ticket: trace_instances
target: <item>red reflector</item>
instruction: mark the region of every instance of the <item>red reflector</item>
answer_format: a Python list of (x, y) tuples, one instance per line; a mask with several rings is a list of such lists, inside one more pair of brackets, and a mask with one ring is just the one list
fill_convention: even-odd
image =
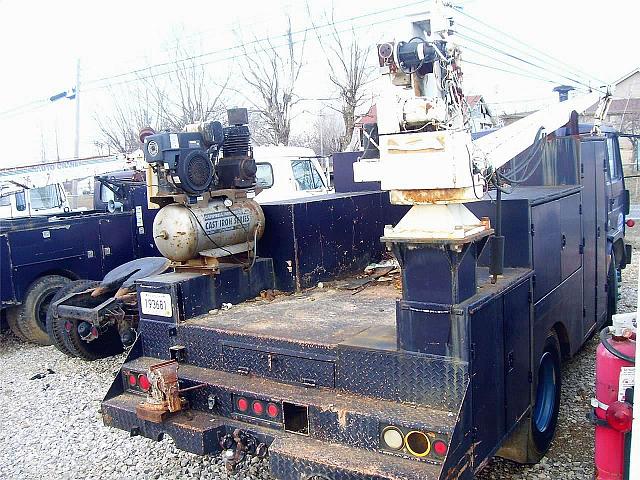
[(248, 410), (249, 404), (247, 400), (247, 399), (240, 397), (237, 401), (237, 406), (238, 410), (242, 412), (246, 412)]
[(440, 456), (445, 456), (447, 452), (447, 444), (440, 440), (438, 440), (433, 443), (433, 449), (436, 454)]
[(267, 407), (267, 412), (268, 416), (272, 418), (277, 417), (279, 413), (279, 409), (278, 406), (273, 403), (269, 403)]
[(628, 219), (626, 222), (627, 227), (629, 227), (630, 228), (635, 226), (635, 221), (632, 219)]
[(261, 402), (257, 401), (254, 401), (252, 404), (252, 408), (253, 412), (257, 415), (262, 415), (264, 412), (264, 406)]
[(135, 386), (137, 382), (137, 379), (135, 375), (132, 374), (128, 376), (128, 381), (131, 386)]
[(624, 433), (631, 431), (633, 416), (631, 405), (625, 402), (616, 401), (609, 406), (606, 412), (606, 422), (614, 429)]
[(141, 389), (145, 391), (147, 391), (150, 389), (151, 385), (148, 379), (145, 374), (140, 374), (138, 377), (138, 384)]

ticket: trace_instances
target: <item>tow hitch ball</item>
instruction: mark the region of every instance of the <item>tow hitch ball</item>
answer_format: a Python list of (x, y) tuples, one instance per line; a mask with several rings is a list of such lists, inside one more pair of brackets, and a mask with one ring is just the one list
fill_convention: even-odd
[(250, 434), (239, 429), (237, 429), (231, 434), (228, 433), (221, 437), (219, 443), (223, 451), (222, 455), (227, 471), (232, 472), (237, 464), (244, 460), (246, 454), (255, 455), (261, 458), (265, 457), (267, 453), (267, 447), (264, 443), (260, 443)]

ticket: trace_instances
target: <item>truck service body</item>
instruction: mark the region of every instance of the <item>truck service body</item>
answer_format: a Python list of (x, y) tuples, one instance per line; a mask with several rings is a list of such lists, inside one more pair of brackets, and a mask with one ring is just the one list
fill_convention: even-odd
[[(410, 261), (416, 253), (411, 247), (396, 255), (402, 268), (403, 298), (393, 284), (377, 282), (359, 275), (364, 266), (383, 257), (382, 226), (395, 223), (408, 211), (406, 206), (390, 205), (387, 193), (376, 191), (335, 194), (262, 205), (267, 225), (258, 246), (259, 257), (251, 269), (223, 263), (215, 276), (179, 271), (138, 280), (139, 306), (145, 298), (163, 299), (171, 307), (155, 308), (153, 303), (140, 311), (139, 337), (101, 405), (104, 424), (157, 440), (169, 434), (179, 448), (204, 455), (225, 449), (225, 438), (242, 432), (269, 451), (271, 472), (276, 478), (419, 479), (472, 478), (494, 454), (524, 462), (538, 461), (544, 453), (555, 433), (561, 385), (560, 361), (572, 356), (615, 309), (616, 293), (612, 291), (616, 271), (630, 262), (630, 251), (623, 239), (628, 201), (624, 186), (614, 130), (595, 135), (586, 132), (587, 127), (571, 123), (544, 140), (534, 174), (502, 197), (502, 233), (505, 237), (504, 272), (492, 282), (489, 256), (481, 240), (458, 252), (434, 248), (425, 272)], [(147, 397), (148, 383), (143, 381), (156, 363), (177, 360), (179, 385), (188, 408), (160, 418), (149, 418), (138, 409)], [(466, 205), (476, 216), (497, 220), (494, 192)], [(433, 301), (428, 305), (414, 300), (428, 290)], [(455, 272), (453, 287), (437, 279)], [(355, 154), (335, 155), (334, 166)], [(517, 156), (504, 170), (517, 167)], [(278, 289), (286, 295), (264, 294)]]
[(100, 198), (105, 185), (97, 181), (94, 202), (96, 210), (0, 220), (0, 265), (1, 285), (0, 292), (2, 317), (6, 315), (13, 330), (18, 330), (15, 324), (19, 315), (34, 321), (35, 336), (26, 335), (26, 339), (48, 344), (44, 325), (49, 302), (59, 288), (70, 280), (85, 279), (100, 279), (114, 268), (135, 258), (158, 254), (150, 232), (154, 213), (147, 208), (145, 183), (130, 181), (131, 171), (109, 175), (107, 182), (122, 181), (118, 211), (106, 212), (107, 202)]

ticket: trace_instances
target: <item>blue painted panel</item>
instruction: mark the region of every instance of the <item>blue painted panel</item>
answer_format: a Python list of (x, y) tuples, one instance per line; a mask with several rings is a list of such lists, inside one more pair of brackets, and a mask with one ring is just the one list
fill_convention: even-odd
[(0, 299), (3, 305), (6, 303), (10, 303), (15, 301), (15, 296), (11, 279), (12, 267), (7, 237), (3, 235), (4, 236), (0, 236)]

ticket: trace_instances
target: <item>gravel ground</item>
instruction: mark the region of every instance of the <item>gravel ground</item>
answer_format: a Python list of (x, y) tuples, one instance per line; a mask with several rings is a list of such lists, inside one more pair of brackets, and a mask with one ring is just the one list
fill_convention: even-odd
[[(232, 476), (227, 474), (219, 456), (199, 457), (176, 449), (169, 438), (159, 443), (139, 437), (131, 437), (124, 431), (103, 427), (99, 412), (100, 402), (123, 360), (123, 356), (88, 363), (62, 355), (53, 347), (40, 347), (20, 343), (8, 334), (0, 334), (0, 450), (0, 479), (173, 479), (178, 478), (237, 479), (241, 480), (268, 479), (267, 463), (256, 458), (244, 464)], [(594, 337), (564, 368), (564, 381), (558, 433), (550, 451), (540, 464), (529, 466), (521, 466), (502, 459), (494, 459), (481, 474), (480, 479), (591, 479), (593, 470), (593, 428), (584, 418), (594, 387), (594, 360), (597, 341)], [(621, 312), (635, 309), (637, 267), (634, 263), (623, 272)], [(630, 238), (636, 248), (640, 245), (637, 234)]]

